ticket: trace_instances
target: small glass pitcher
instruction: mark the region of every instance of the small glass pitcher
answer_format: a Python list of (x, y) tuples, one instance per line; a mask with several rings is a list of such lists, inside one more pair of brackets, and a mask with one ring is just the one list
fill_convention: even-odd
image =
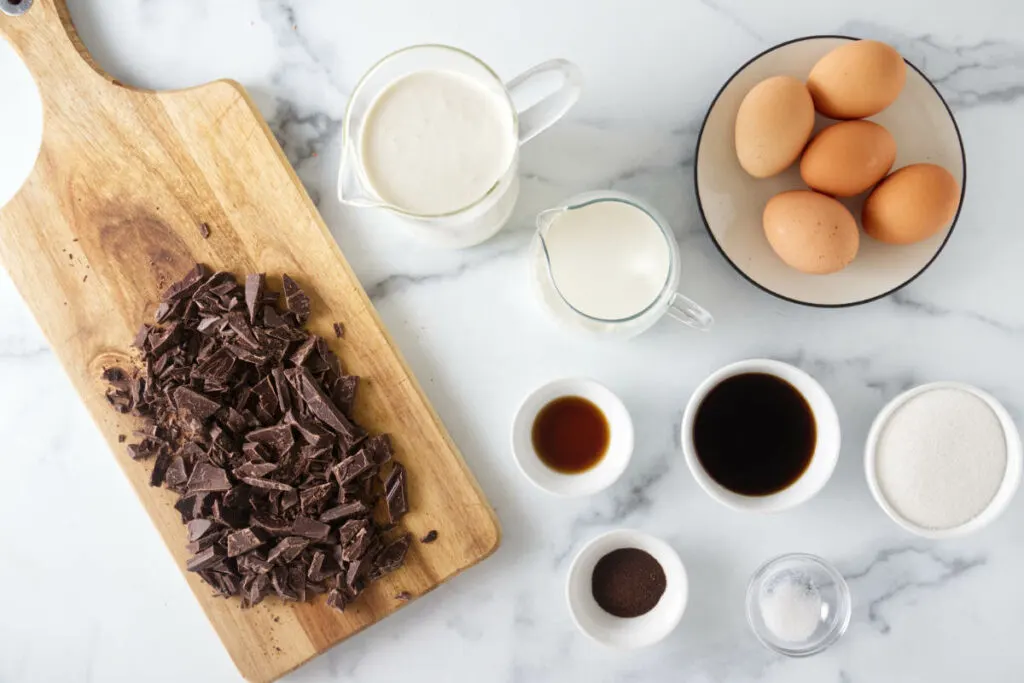
[[(530, 249), (531, 282), (538, 298), (556, 319), (572, 327), (603, 336), (623, 338), (633, 337), (647, 330), (665, 315), (701, 331), (708, 331), (713, 326), (713, 316), (702, 307), (677, 291), (681, 271), (678, 244), (665, 218), (651, 206), (628, 194), (612, 191), (594, 191), (575, 196), (562, 205), (542, 212), (536, 218), (537, 231)], [(644, 308), (631, 316), (619, 319), (604, 319), (591, 316), (574, 307), (562, 293), (552, 268), (545, 237), (558, 217), (567, 212), (580, 209), (598, 202), (622, 202), (644, 211), (660, 229), (666, 241), (669, 255), (669, 272), (659, 294)]]
[[(411, 231), (428, 243), (448, 248), (462, 248), (479, 244), (497, 233), (510, 217), (519, 193), (518, 166), (518, 144), (507, 169), (485, 194), (467, 206), (444, 214), (428, 215), (412, 213), (383, 200), (369, 183), (362, 158), (361, 139), (367, 115), (379, 94), (395, 81), (409, 74), (427, 69), (455, 72), (470, 78), (508, 102), (511, 126), (507, 134), (521, 145), (549, 127), (563, 116), (580, 97), (583, 76), (577, 66), (565, 60), (550, 60), (532, 68), (505, 84), (487, 64), (461, 49), (443, 45), (419, 45), (402, 49), (387, 56), (370, 69), (357, 85), (348, 104), (343, 125), (342, 153), (338, 184), (338, 200), (354, 206), (384, 208), (398, 216)], [(557, 78), (557, 88), (536, 100), (536, 94), (552, 81), (552, 75)], [(516, 103), (528, 99), (532, 94), (535, 102), (521, 109)]]

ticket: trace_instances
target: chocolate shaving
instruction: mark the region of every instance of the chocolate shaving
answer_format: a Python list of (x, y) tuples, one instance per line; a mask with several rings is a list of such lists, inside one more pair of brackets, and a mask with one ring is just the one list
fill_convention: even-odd
[[(324, 592), (330, 605), (344, 610), (371, 581), (400, 565), (408, 548), (408, 535), (389, 543), (383, 535), (408, 508), (404, 468), (395, 462), (386, 481), (381, 479), (380, 467), (393, 462), (393, 447), (387, 435), (369, 435), (352, 418), (359, 378), (347, 374), (325, 340), (302, 329), (310, 314), (310, 299), (290, 276), (283, 276), (284, 297), (267, 291), (264, 274), (249, 275), (241, 286), (230, 272), (211, 272), (199, 264), (166, 290), (155, 312), (156, 324), (142, 324), (132, 342), (140, 354), (139, 368), (106, 367), (101, 376), (109, 387), (105, 397), (115, 411), (139, 418), (135, 442), (125, 446), (132, 459), (153, 460), (150, 484), (169, 488), (179, 496), (174, 505), (187, 529), (188, 570), (195, 572), (221, 596), (240, 596), (243, 609), (255, 606), (269, 595), (300, 601)], [(383, 494), (390, 524), (375, 521), (373, 508)], [(343, 325), (334, 323), (335, 337), (343, 337)]]
[(433, 543), (438, 537), (438, 532), (435, 530), (430, 530), (427, 534), (423, 536), (420, 540), (421, 543), (428, 544)]

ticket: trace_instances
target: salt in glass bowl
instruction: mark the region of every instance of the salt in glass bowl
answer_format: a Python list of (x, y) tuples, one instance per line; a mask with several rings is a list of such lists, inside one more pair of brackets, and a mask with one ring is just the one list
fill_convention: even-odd
[[(758, 640), (770, 650), (789, 657), (806, 657), (823, 651), (836, 642), (847, 631), (852, 612), (850, 591), (844, 578), (833, 566), (821, 558), (810, 554), (794, 553), (780, 556), (765, 563), (753, 575), (748, 586), (746, 598), (746, 610), (748, 622)], [(787, 580), (813, 584), (821, 598), (820, 618), (811, 635), (805, 640), (797, 642), (780, 639), (768, 626), (761, 608), (761, 597)]]

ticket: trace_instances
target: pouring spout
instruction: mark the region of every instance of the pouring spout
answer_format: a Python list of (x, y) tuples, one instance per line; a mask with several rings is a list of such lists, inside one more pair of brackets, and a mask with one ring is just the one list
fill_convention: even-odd
[(381, 201), (373, 192), (365, 178), (362, 169), (358, 153), (351, 139), (346, 136), (343, 145), (338, 177), (338, 199), (343, 203), (360, 207), (372, 207), (384, 205)]

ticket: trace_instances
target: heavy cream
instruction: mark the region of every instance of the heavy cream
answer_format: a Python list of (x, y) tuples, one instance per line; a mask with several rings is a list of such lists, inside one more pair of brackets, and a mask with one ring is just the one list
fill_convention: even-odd
[(511, 166), (516, 149), (511, 108), (503, 94), (492, 90), (457, 72), (438, 70), (421, 70), (402, 77), (389, 84), (374, 101), (368, 112), (361, 139), (363, 167), (368, 181), (382, 200), (407, 212), (425, 215), (436, 215), (460, 210), (482, 198)]
[(591, 317), (606, 320), (619, 320), (639, 314), (656, 300), (666, 287), (671, 267), (670, 247), (661, 228), (646, 211), (624, 201), (598, 201), (579, 208), (564, 211), (552, 221), (544, 235), (552, 279), (564, 299), (576, 310)]

